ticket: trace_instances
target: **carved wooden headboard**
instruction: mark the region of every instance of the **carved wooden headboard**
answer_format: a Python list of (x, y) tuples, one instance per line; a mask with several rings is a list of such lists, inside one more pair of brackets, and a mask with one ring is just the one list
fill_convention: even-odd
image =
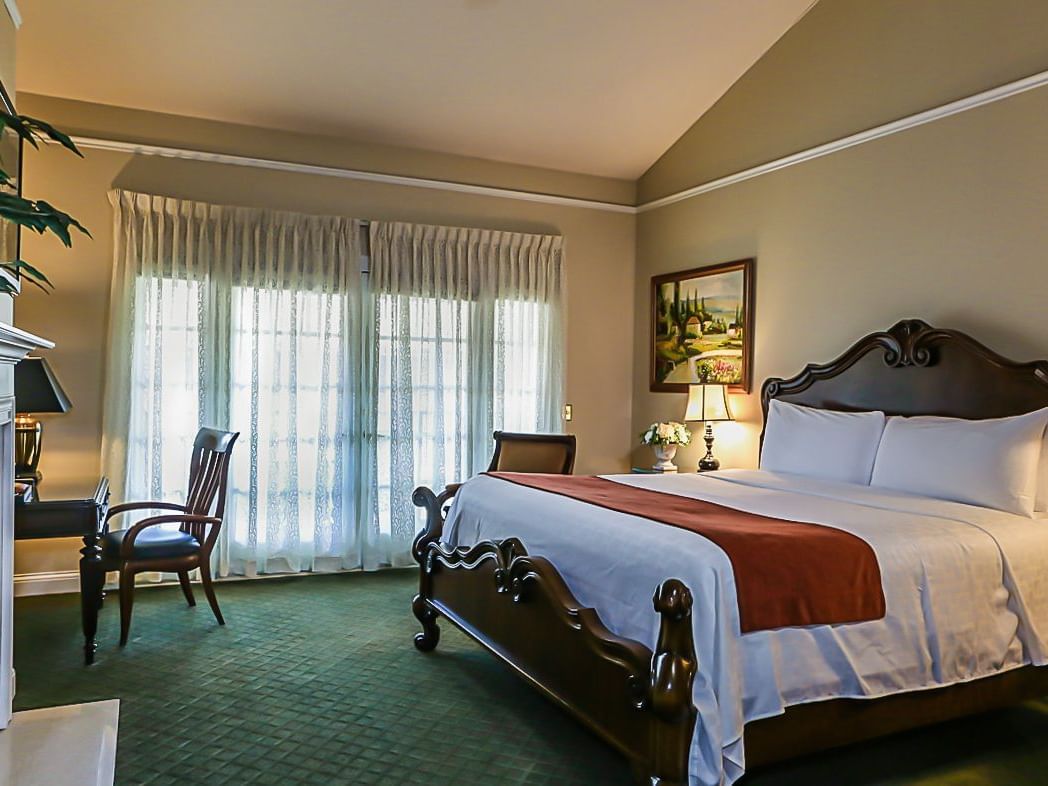
[(762, 407), (765, 424), (771, 399), (778, 399), (797, 404), (843, 411), (881, 410), (890, 415), (936, 415), (974, 419), (1012, 416), (1048, 406), (1048, 360), (1020, 363), (1006, 359), (962, 332), (932, 327), (919, 319), (902, 320), (888, 330), (867, 335), (836, 359), (824, 365), (811, 364), (793, 378), (769, 378), (762, 387)]

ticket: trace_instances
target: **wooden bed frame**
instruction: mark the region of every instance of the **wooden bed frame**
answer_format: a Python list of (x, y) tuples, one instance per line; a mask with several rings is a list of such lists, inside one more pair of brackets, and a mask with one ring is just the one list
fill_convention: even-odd
[[(551, 561), (528, 553), (516, 538), (451, 550), (440, 543), (445, 514), (458, 485), (437, 494), (424, 486), (415, 490), (413, 502), (426, 510), (427, 524), (414, 543), (413, 553), (420, 566), (420, 590), (411, 608), (424, 629), (414, 638), (417, 649), (430, 652), (439, 642), (438, 617), (445, 617), (626, 756), (639, 783), (682, 786), (688, 782), (688, 759), (697, 712), (692, 703), (692, 682), (698, 667), (692, 635), (692, 593), (681, 581), (669, 577), (655, 592), (652, 605), (661, 618), (656, 650), (608, 631), (594, 610), (580, 606)], [(830, 364), (810, 365), (791, 379), (768, 379), (761, 390), (764, 419), (771, 399), (843, 411), (882, 410), (891, 416), (928, 414), (968, 418), (1015, 416), (1048, 405), (1048, 361), (1019, 363), (1008, 360), (961, 332), (935, 328), (919, 320), (904, 320), (886, 331), (867, 335)], [(782, 715), (749, 723), (744, 731), (747, 769), (796, 756), (991, 709), (1048, 694), (1048, 668), (1026, 667), (964, 684), (873, 699), (835, 699), (791, 707)]]

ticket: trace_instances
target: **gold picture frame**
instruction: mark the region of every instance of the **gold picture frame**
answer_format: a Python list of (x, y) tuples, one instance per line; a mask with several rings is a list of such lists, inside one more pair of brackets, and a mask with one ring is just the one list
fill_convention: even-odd
[(749, 258), (651, 277), (652, 290), (650, 390), (654, 392), (687, 392), (689, 384), (710, 383), (727, 384), (730, 391), (750, 393), (752, 386), (755, 259)]

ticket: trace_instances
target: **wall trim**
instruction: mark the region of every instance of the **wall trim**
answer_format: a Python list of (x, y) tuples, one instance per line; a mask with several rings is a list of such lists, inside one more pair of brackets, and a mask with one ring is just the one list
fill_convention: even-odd
[(419, 188), (435, 189), (465, 194), (503, 198), (554, 205), (632, 214), (636, 212), (635, 206), (587, 199), (435, 179), (381, 173), (377, 172), (212, 152), (147, 144), (134, 143), (88, 136), (72, 136), (73, 141), (81, 148), (123, 153), (157, 156), (265, 169), (302, 174), (307, 174)]
[(64, 593), (79, 593), (79, 570), (68, 570), (66, 571), (42, 572), (23, 574), (15, 574), (14, 579), (14, 595), (18, 597)]
[(660, 208), (716, 190), (872, 141), (992, 103), (1035, 89), (1048, 85), (1048, 70), (921, 112), (789, 155), (748, 169), (703, 183), (638, 205), (637, 212), (641, 213)]
[(74, 143), (83, 148), (130, 154), (149, 155), (322, 176), (517, 200), (553, 205), (631, 214), (647, 212), (780, 170), (1015, 96), (1048, 85), (1048, 70), (844, 137), (825, 143), (634, 206), (630, 205), (505, 188), (312, 164), (123, 141), (91, 136), (73, 136)]
[[(53, 594), (73, 593), (80, 594), (79, 573), (79, 569), (62, 571), (14, 574), (14, 596), (19, 597)], [(221, 584), (248, 581), (250, 582), (332, 575), (338, 573), (363, 573), (360, 568), (346, 570), (291, 573), (257, 574), (249, 576), (233, 575), (215, 578), (216, 583)], [(147, 579), (160, 575), (155, 573), (138, 574), (146, 580), (136, 584), (136, 590), (158, 587), (178, 587), (178, 581), (156, 581)], [(106, 591), (118, 591), (118, 586), (115, 581), (108, 581), (105, 585)], [(406, 571), (417, 569), (409, 567), (384, 568), (381, 570)], [(191, 575), (191, 579), (196, 585), (197, 577), (194, 571)]]
[(22, 26), (22, 17), (19, 9), (16, 0), (4, 0), (4, 4), (9, 15), (17, 31)]

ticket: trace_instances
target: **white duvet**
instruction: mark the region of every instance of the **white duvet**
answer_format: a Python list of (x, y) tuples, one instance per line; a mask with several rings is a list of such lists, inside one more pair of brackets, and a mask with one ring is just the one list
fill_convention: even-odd
[(551, 558), (580, 603), (594, 608), (612, 632), (655, 646), (659, 620), (650, 603), (654, 587), (671, 576), (683, 580), (694, 592), (694, 632), (699, 665), (693, 696), (699, 714), (690, 761), (691, 783), (709, 786), (734, 783), (744, 772), (743, 724), (780, 713), (789, 705), (837, 697), (871, 697), (962, 682), (1027, 664), (1045, 665), (1048, 630), (1048, 522), (982, 508), (861, 486), (761, 471), (729, 470), (715, 473), (607, 476), (609, 480), (682, 496), (699, 498), (753, 513), (834, 526), (859, 536), (873, 547), (880, 565), (887, 609), (885, 619), (854, 624), (780, 629), (740, 635), (732, 567), (721, 548), (695, 533), (481, 475), (462, 485), (449, 512), (443, 540), (452, 547), (517, 536), (530, 553)]

